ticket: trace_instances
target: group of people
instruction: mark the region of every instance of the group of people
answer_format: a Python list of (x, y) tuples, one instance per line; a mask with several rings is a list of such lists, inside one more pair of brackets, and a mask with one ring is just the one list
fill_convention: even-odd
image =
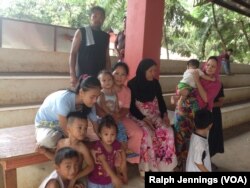
[[(210, 56), (202, 69), (202, 74), (198, 68), (189, 65), (200, 63), (197, 60), (193, 59), (187, 62), (187, 71), (189, 74), (184, 73), (184, 77), (178, 85), (177, 94), (180, 95), (176, 106), (174, 123), (175, 137), (176, 152), (178, 159), (178, 170), (183, 171), (188, 171), (192, 170), (199, 171), (211, 171), (211, 166), (210, 155), (212, 156), (220, 152), (224, 152), (222, 129), (222, 124), (220, 108), (223, 103), (223, 87), (221, 83), (219, 75), (221, 66), (221, 61), (215, 56)], [(190, 155), (195, 155), (195, 153), (200, 156), (193, 156), (193, 164), (191, 164), (197, 168), (190, 168)], [(203, 160), (204, 155), (210, 162), (205, 164), (204, 164)], [(197, 142), (196, 136), (199, 136), (200, 145)], [(207, 143), (202, 145), (202, 137)], [(210, 116), (209, 113), (213, 113), (213, 120)], [(200, 130), (203, 126), (202, 134), (199, 134)], [(202, 121), (198, 119), (203, 116)], [(202, 114), (200, 111), (207, 111)], [(210, 124), (213, 123), (212, 130)], [(202, 146), (203, 150), (198, 147)], [(203, 165), (200, 169), (199, 165)], [(190, 136), (195, 133), (195, 136)], [(195, 149), (200, 151), (195, 152)], [(203, 76), (204, 73), (206, 77)], [(210, 151), (207, 149), (210, 148)]]
[[(166, 106), (164, 102), (160, 85), (158, 80), (154, 78), (156, 73), (156, 63), (151, 59), (143, 59), (138, 66), (136, 76), (128, 82), (128, 88), (125, 84), (130, 70), (125, 62), (117, 62), (113, 68), (112, 74), (107, 71), (101, 71), (98, 77), (84, 75), (79, 78), (79, 82), (76, 86), (74, 90), (63, 90), (52, 93), (46, 98), (38, 111), (35, 119), (36, 131), (36, 137), (38, 145), (37, 150), (53, 160), (62, 147), (70, 147), (78, 151), (81, 156), (79, 159), (78, 170), (72, 178), (66, 177), (58, 169), (56, 174), (66, 181), (70, 185), (78, 186), (79, 179), (88, 175), (88, 187), (94, 187), (101, 185), (120, 187), (122, 183), (128, 183), (126, 161), (139, 164), (139, 169), (142, 177), (146, 171), (173, 171), (178, 162), (175, 154), (174, 135), (172, 127), (170, 126)], [(125, 157), (127, 148), (137, 155), (130, 158)], [(87, 145), (82, 141), (91, 141), (96, 141)], [(92, 123), (94, 129), (88, 129)], [(47, 184), (51, 182), (46, 179)], [(155, 92), (148, 92), (149, 89)]]
[[(178, 86), (178, 101), (176, 107), (173, 128), (170, 124), (167, 108), (162, 95), (162, 91), (159, 81), (155, 78), (157, 65), (153, 59), (147, 58), (141, 60), (137, 68), (135, 77), (127, 82), (129, 74), (129, 66), (123, 62), (116, 63), (110, 72), (111, 67), (108, 52), (108, 35), (100, 30), (105, 18), (105, 11), (100, 7), (92, 7), (90, 17), (90, 26), (78, 29), (73, 38), (69, 61), (70, 69), (70, 82), (74, 89), (61, 90), (48, 95), (37, 112), (35, 119), (37, 147), (38, 152), (42, 153), (55, 162), (55, 170), (42, 183), (40, 188), (51, 187), (64, 187), (81, 188), (85, 186), (92, 188), (98, 187), (103, 188), (120, 187), (128, 182), (126, 161), (138, 164), (140, 175), (144, 178), (145, 172), (150, 171), (156, 172), (163, 171), (211, 171), (210, 157), (219, 152), (223, 152), (223, 143), (220, 108), (223, 103), (223, 89), (219, 76), (221, 62), (217, 57), (213, 56), (208, 59), (201, 71), (197, 69), (199, 65), (198, 60), (189, 60), (188, 65), (188, 73)], [(217, 148), (214, 137), (221, 139), (222, 145)], [(209, 138), (210, 152), (207, 146), (207, 136), (209, 132)], [(81, 179), (87, 176), (87, 183)], [(211, 110), (215, 114), (212, 119)], [(132, 158), (127, 154), (132, 152)], [(218, 128), (216, 121), (221, 124)]]

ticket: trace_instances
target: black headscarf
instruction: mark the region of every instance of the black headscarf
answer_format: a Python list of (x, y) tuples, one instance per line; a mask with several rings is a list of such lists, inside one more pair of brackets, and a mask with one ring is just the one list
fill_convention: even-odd
[(156, 96), (157, 80), (153, 79), (155, 80), (150, 81), (146, 79), (146, 71), (153, 66), (156, 65), (155, 61), (151, 59), (143, 59), (138, 66), (136, 72), (136, 76), (130, 81), (129, 86), (134, 94), (136, 99), (142, 102), (145, 102), (152, 101)]

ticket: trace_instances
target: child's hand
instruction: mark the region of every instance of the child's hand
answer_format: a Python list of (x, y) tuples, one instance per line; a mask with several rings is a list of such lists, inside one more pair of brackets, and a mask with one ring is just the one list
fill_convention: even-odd
[(86, 187), (82, 184), (75, 184), (73, 188), (84, 188)]
[(113, 184), (115, 188), (121, 188), (122, 184), (120, 177), (119, 179), (118, 176), (114, 176), (111, 180), (112, 180), (112, 184)]
[(128, 183), (128, 179), (127, 174), (123, 174), (121, 172), (118, 176), (121, 180), (123, 184), (127, 184)]
[(122, 163), (122, 157), (121, 152), (116, 152), (115, 161), (115, 167), (116, 167), (120, 168)]
[(75, 188), (76, 184), (77, 186), (75, 178), (71, 180), (70, 181), (68, 187), (69, 188)]

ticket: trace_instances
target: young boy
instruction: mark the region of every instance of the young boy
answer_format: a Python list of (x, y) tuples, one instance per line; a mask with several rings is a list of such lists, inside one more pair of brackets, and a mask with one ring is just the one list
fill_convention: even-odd
[(209, 131), (212, 126), (213, 119), (212, 114), (213, 113), (205, 109), (201, 109), (201, 110), (196, 111), (194, 120), (196, 129), (194, 133), (192, 133), (190, 141), (190, 143), (187, 160), (186, 165), (186, 171), (189, 172), (193, 172), (191, 171), (198, 172), (211, 172), (211, 163), (209, 151), (208, 138), (207, 138)]
[[(75, 150), (69, 147), (65, 147), (58, 150), (55, 156), (54, 163), (55, 161), (55, 169), (42, 183), (39, 187), (40, 188), (59, 188), (57, 187), (63, 188), (67, 188), (71, 180), (76, 176), (79, 171), (80, 156), (78, 152)], [(83, 187), (79, 185), (75, 185), (74, 188), (81, 188)]]
[[(203, 79), (213, 81), (215, 81), (215, 78), (212, 78), (204, 74), (204, 72), (199, 69), (199, 61), (195, 59), (192, 59), (187, 62), (187, 70), (184, 72), (182, 80), (179, 83), (177, 87), (178, 88), (177, 92), (180, 97), (177, 103), (178, 106), (181, 106), (181, 103), (188, 95), (194, 88), (196, 88), (195, 82), (193, 77), (193, 73), (195, 70), (199, 72), (199, 76)], [(175, 103), (173, 102), (171, 101), (171, 103)]]
[[(94, 168), (94, 163), (92, 158), (90, 152), (87, 147), (82, 141), (84, 140), (87, 130), (88, 125), (86, 116), (84, 116), (84, 114), (80, 112), (72, 112), (68, 114), (67, 119), (67, 124), (68, 138), (65, 138), (58, 141), (57, 146), (57, 150), (64, 147), (70, 147), (74, 149), (80, 153), (81, 154), (80, 167), (81, 170), (71, 182), (71, 185), (74, 185), (77, 180), (89, 174)], [(54, 157), (54, 153), (45, 148), (41, 147), (37, 149), (39, 150), (38, 151), (45, 154), (49, 159), (53, 159)], [(85, 168), (82, 169), (83, 161), (84, 159)]]

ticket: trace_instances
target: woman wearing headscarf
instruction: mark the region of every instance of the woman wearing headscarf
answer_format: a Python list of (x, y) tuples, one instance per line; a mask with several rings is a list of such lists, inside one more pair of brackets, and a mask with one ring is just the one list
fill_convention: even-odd
[(195, 112), (199, 109), (205, 108), (212, 111), (213, 106), (213, 102), (221, 87), (221, 83), (219, 77), (219, 73), (220, 67), (217, 60), (217, 57), (211, 56), (204, 65), (202, 71), (207, 75), (211, 77), (215, 77), (216, 79), (215, 81), (211, 81), (200, 79), (197, 71), (194, 71), (193, 75), (197, 89), (193, 90), (181, 104), (181, 108), (177, 107), (175, 111), (174, 123), (175, 139), (176, 149), (176, 153), (178, 160), (178, 171), (184, 171), (186, 163), (187, 155), (189, 147), (190, 138), (195, 126), (194, 123), (194, 116)]
[(145, 171), (173, 171), (177, 163), (176, 159), (174, 141), (174, 136), (172, 128), (169, 124), (169, 120), (165, 103), (163, 98), (160, 84), (158, 80), (154, 78), (156, 73), (156, 63), (151, 59), (143, 59), (138, 66), (135, 77), (128, 82), (128, 86), (131, 90), (131, 102), (130, 109), (131, 117), (140, 125), (143, 130), (143, 135), (141, 144), (140, 159), (139, 168), (142, 177)]

